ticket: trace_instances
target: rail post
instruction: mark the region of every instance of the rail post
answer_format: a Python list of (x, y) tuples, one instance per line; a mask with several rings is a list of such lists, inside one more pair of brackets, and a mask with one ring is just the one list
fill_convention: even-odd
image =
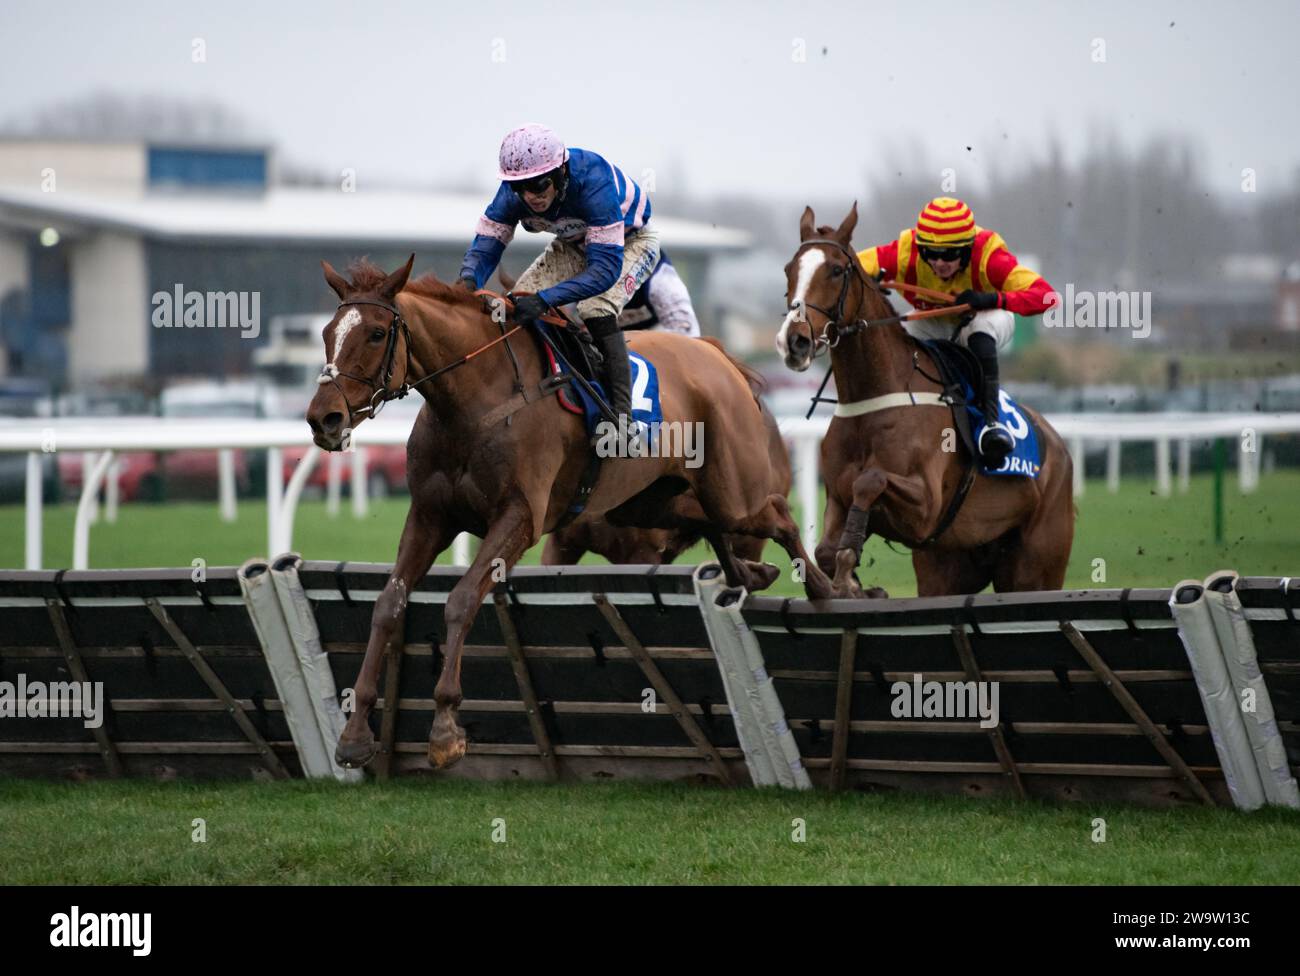
[(1226, 445), (1224, 439), (1220, 437), (1214, 440), (1213, 519), (1214, 541), (1217, 545), (1222, 545), (1224, 540), (1224, 485), (1226, 461)]

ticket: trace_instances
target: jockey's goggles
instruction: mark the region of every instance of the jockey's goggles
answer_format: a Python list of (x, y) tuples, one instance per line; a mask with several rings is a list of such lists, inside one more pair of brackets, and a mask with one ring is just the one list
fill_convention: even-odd
[(958, 247), (938, 247), (922, 246), (918, 248), (920, 256), (927, 261), (965, 261), (970, 257), (971, 247), (967, 245)]
[(544, 193), (556, 183), (554, 174), (548, 173), (540, 176), (525, 180), (511, 181), (510, 186), (516, 194), (521, 195), (525, 193), (538, 194)]

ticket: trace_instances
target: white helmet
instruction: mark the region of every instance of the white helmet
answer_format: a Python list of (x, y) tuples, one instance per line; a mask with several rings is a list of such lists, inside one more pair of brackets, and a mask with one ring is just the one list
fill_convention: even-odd
[(502, 141), (499, 156), (499, 178), (505, 181), (516, 181), (529, 179), (557, 169), (569, 160), (569, 153), (562, 140), (548, 127), (533, 122), (514, 129)]

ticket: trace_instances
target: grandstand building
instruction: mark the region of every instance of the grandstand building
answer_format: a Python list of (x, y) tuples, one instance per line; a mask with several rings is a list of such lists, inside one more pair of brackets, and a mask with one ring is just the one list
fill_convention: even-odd
[[(261, 145), (197, 145), (0, 138), (0, 376), (41, 376), (61, 386), (114, 378), (240, 375), (249, 371), (255, 349), (269, 340), (267, 325), (274, 316), (330, 311), (335, 300), (320, 275), (321, 258), (342, 268), (360, 254), (393, 268), (415, 250), (417, 268), (453, 278), (488, 196), (372, 189), (342, 178), (337, 186), (289, 186), (277, 180), (274, 152)], [(655, 215), (664, 245), (691, 289), (705, 330), (712, 331), (707, 270), (713, 256), (749, 246), (744, 233)], [(506, 256), (506, 265), (517, 274), (538, 253), (548, 238), (520, 231)], [(196, 293), (209, 297), (198, 320), (187, 323), (174, 299)], [(209, 309), (257, 314), (261, 329), (213, 321)]]

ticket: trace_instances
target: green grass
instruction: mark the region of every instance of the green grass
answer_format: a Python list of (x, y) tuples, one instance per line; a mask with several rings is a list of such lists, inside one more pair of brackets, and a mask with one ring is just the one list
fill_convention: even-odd
[[(1130, 476), (1116, 495), (1108, 494), (1102, 481), (1090, 481), (1081, 500), (1067, 586), (1167, 586), (1185, 577), (1201, 578), (1216, 570), (1230, 567), (1248, 575), (1300, 574), (1300, 523), (1294, 516), (1300, 493), (1300, 471), (1284, 470), (1264, 476), (1257, 492), (1243, 497), (1230, 476), (1225, 491), (1226, 544), (1218, 547), (1211, 538), (1212, 481), (1208, 476), (1194, 477), (1189, 493), (1158, 498), (1148, 480)], [(241, 500), (237, 522), (221, 523), (214, 502), (123, 505), (116, 525), (98, 524), (91, 530), (91, 566), (96, 567), (184, 566), (200, 556), (210, 565), (239, 564), (251, 555), (266, 554), (265, 504)], [(353, 519), (346, 504), (338, 518), (328, 518), (322, 502), (303, 502), (296, 521), (295, 546), (309, 559), (392, 562), (408, 503), (404, 496), (373, 503), (367, 519)], [(862, 581), (882, 585), (895, 597), (916, 594), (909, 555), (872, 538), (864, 552)], [(46, 567), (69, 566), (75, 505), (47, 506), (44, 523)], [(21, 506), (0, 507), (0, 566), (22, 566), (24, 514)], [(792, 580), (784, 553), (770, 543), (764, 556), (784, 569), (773, 593), (794, 594), (801, 588)], [(702, 545), (679, 559), (683, 565), (712, 558)], [(1094, 578), (1096, 559), (1105, 560), (1103, 580)], [(537, 563), (541, 545), (527, 553), (524, 563)], [(583, 562), (600, 563), (590, 553)], [(439, 561), (450, 564), (449, 551)]]
[[(581, 883), (874, 883), (1213, 884), (1292, 883), (1300, 873), (1300, 816), (1274, 808), (1250, 815), (1198, 808), (1166, 812), (1098, 805), (1056, 806), (904, 795), (802, 794), (655, 784), (554, 785), (420, 780), (350, 788), (331, 783), (224, 784), (138, 783), (51, 784), (0, 780), (1, 883), (197, 883), (558, 884)], [(207, 843), (191, 840), (194, 818), (206, 820)], [(1106, 820), (1106, 842), (1093, 843), (1093, 819)], [(505, 820), (505, 843), (492, 842), (493, 820)], [(806, 823), (806, 841), (791, 840), (795, 817)]]

